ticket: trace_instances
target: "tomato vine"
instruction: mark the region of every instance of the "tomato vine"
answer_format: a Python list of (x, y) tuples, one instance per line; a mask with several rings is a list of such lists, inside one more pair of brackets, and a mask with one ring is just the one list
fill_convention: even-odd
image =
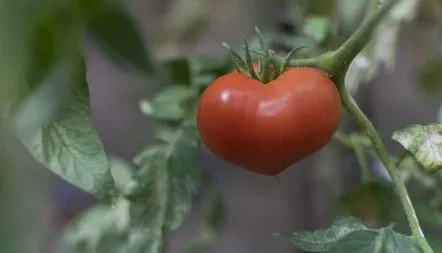
[[(371, 252), (434, 253), (437, 249), (422, 220), (418, 206), (405, 186), (411, 176), (435, 195), (433, 207), (442, 207), (441, 181), (433, 175), (442, 168), (442, 107), (439, 112), (439, 122), (423, 126), (415, 124), (393, 133), (392, 139), (400, 143), (405, 151), (396, 158), (389, 153), (380, 134), (355, 99), (348, 84), (354, 68), (365, 68), (366, 72), (357, 81), (373, 75), (372, 69), (357, 64), (370, 60), (373, 39), (386, 22), (401, 22), (400, 17), (392, 21), (392, 12), (398, 4), (416, 5), (417, 0), (358, 1), (338, 0), (342, 5), (355, 4), (358, 13), (366, 13), (362, 23), (358, 28), (354, 17), (343, 17), (339, 22), (353, 23), (339, 38), (334, 38), (335, 28), (330, 19), (308, 1), (303, 1), (303, 9), (315, 10), (312, 16), (297, 16), (292, 28), (285, 24), (283, 35), (274, 36), (255, 29), (255, 39), (243, 39), (242, 55), (225, 43), (227, 54), (217, 56), (188, 55), (174, 57), (155, 63), (151, 54), (144, 46), (142, 37), (129, 10), (120, 1), (84, 0), (71, 1), (49, 0), (41, 1), (17, 0), (1, 2), (0, 47), (2, 54), (0, 73), (0, 139), (9, 141), (9, 133), (14, 133), (35, 159), (63, 180), (96, 197), (100, 201), (68, 225), (62, 236), (62, 243), (69, 253), (105, 253), (164, 252), (168, 235), (179, 228), (192, 210), (195, 196), (203, 195), (204, 219), (199, 235), (185, 251), (190, 253), (208, 251), (222, 227), (222, 206), (220, 192), (214, 180), (204, 170), (198, 160), (201, 143), (220, 158), (254, 172), (274, 176), (323, 147), (332, 139), (354, 151), (365, 187), (378, 189), (367, 158), (379, 159), (389, 177), (386, 198), (389, 202), (394, 198), (411, 230), (410, 236), (395, 231), (391, 225), (377, 229), (367, 227), (355, 217), (338, 218), (327, 228), (308, 232), (277, 232), (277, 236), (287, 239), (300, 249), (318, 252), (346, 252), (354, 250)], [(81, 50), (84, 31), (111, 60), (149, 83), (150, 96), (139, 103), (140, 111), (153, 120), (154, 138), (128, 165), (107, 154), (93, 123), (86, 72), (86, 57)], [(192, 21), (205, 20), (207, 14), (200, 5), (208, 5), (206, 0), (193, 0), (191, 4), (176, 4), (172, 17), (186, 7), (193, 10)], [(359, 127), (361, 132), (348, 134), (338, 130), (343, 108)], [(176, 15), (180, 21), (168, 23), (165, 30), (191, 30), (183, 20), (188, 16)], [(12, 165), (12, 152), (1, 144), (2, 165)], [(441, 69), (434, 68), (425, 70), (423, 80), (435, 80)], [(288, 29), (304, 35), (303, 39), (294, 41)], [(272, 41), (273, 37), (283, 38), (279, 42)], [(275, 44), (281, 45), (284, 50), (277, 50)], [(395, 41), (389, 36), (389, 44)]]

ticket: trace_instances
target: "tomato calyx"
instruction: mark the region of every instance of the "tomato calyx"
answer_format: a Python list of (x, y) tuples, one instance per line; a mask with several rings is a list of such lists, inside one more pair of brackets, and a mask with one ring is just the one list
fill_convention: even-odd
[[(297, 52), (306, 47), (298, 47), (291, 50), (288, 54), (283, 57), (279, 56), (274, 50), (270, 49), (268, 41), (265, 40), (259, 29), (255, 26), (255, 31), (258, 36), (260, 46), (259, 50), (250, 49), (248, 41), (244, 38), (242, 48), (244, 48), (245, 54), (245, 60), (226, 43), (222, 43), (227, 49), (228, 53), (232, 60), (235, 68), (239, 72), (245, 74), (250, 77), (259, 81), (264, 84), (276, 79), (278, 77), (285, 71), (288, 66), (289, 62), (293, 59)], [(252, 53), (258, 57), (258, 61), (254, 60), (252, 56)]]

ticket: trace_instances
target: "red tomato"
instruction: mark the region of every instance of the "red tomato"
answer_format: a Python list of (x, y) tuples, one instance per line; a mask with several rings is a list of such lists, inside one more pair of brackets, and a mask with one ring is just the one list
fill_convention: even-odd
[(341, 114), (341, 106), (339, 93), (333, 82), (322, 71), (311, 68), (288, 68), (284, 73), (274, 80), (266, 84), (235, 71), (222, 76), (213, 82), (203, 93), (198, 104), (197, 125), (203, 142), (211, 152), (221, 159), (251, 171), (266, 175), (275, 175), (283, 171), (291, 165), (323, 147), (329, 141), (339, 125)]

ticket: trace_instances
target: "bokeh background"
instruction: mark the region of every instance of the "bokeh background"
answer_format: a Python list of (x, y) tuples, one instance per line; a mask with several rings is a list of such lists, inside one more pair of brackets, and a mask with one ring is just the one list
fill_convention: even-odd
[[(237, 253), (298, 252), (290, 245), (272, 236), (273, 232), (284, 230), (299, 231), (327, 226), (338, 212), (338, 199), (348, 191), (360, 185), (360, 176), (357, 162), (353, 152), (332, 141), (326, 148), (302, 161), (279, 176), (280, 183), (273, 178), (250, 173), (221, 161), (206, 150), (202, 150), (201, 157), (204, 166), (214, 178), (220, 188), (225, 207), (223, 225), (213, 246), (208, 252), (219, 253)], [(182, 54), (225, 55), (225, 49), (221, 43), (239, 44), (244, 36), (252, 36), (254, 26), (281, 32), (282, 36), (275, 38), (282, 41), (286, 38), (282, 31), (299, 18), (310, 13), (337, 18), (340, 12), (357, 14), (352, 8), (365, 1), (275, 0), (132, 0), (128, 4), (139, 25), (147, 46), (159, 60)], [(421, 0), (413, 19), (400, 21), (396, 40), (392, 42), (396, 54), (388, 56), (395, 64), (387, 68), (383, 63), (370, 81), (360, 84), (356, 95), (363, 108), (384, 137), (388, 148), (395, 155), (400, 155), (401, 147), (389, 138), (394, 130), (403, 128), (412, 123), (428, 124), (437, 120), (437, 114), (442, 102), (442, 77), (433, 76), (430, 92), (421, 77), (430, 55), (438, 57), (440, 62), (431, 64), (442, 72), (442, 2), (434, 0)], [(2, 157), (7, 165), (1, 168), (0, 181), (1, 198), (0, 235), (0, 252), (10, 253), (7, 244), (21, 245), (15, 253), (41, 253), (64, 252), (59, 245), (59, 236), (63, 228), (96, 200), (61, 180), (36, 162), (18, 143), (8, 144), (8, 149), (14, 149), (12, 156)], [(133, 157), (152, 140), (152, 121), (139, 111), (139, 100), (150, 95), (150, 83), (121, 68), (104, 54), (91, 38), (86, 36), (84, 44), (87, 66), (87, 78), (89, 83), (94, 121), (107, 152), (130, 163)], [(171, 235), (167, 242), (166, 253), (180, 253), (197, 233), (202, 217), (197, 198), (194, 210), (181, 229)], [(370, 167), (388, 185), (384, 170), (378, 161), (370, 159)], [(368, 218), (371, 202), (365, 202), (366, 207), (355, 211), (362, 217)], [(390, 54), (389, 44), (379, 45), (380, 58), (385, 54)], [(353, 122), (349, 121), (344, 123), (347, 130), (357, 129)], [(433, 237), (442, 238), (441, 234), (436, 231)], [(432, 211), (442, 213), (441, 208)], [(356, 27), (347, 27), (351, 32)], [(416, 196), (420, 196), (418, 186)]]

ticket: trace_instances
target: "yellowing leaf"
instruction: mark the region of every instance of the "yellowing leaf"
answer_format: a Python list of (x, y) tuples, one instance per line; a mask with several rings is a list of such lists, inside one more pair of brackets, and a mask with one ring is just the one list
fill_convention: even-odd
[(442, 169), (442, 124), (431, 124), (426, 126), (414, 124), (405, 129), (394, 132), (392, 138), (400, 143), (404, 148), (410, 152), (425, 170), (429, 173), (434, 173), (441, 169)]

